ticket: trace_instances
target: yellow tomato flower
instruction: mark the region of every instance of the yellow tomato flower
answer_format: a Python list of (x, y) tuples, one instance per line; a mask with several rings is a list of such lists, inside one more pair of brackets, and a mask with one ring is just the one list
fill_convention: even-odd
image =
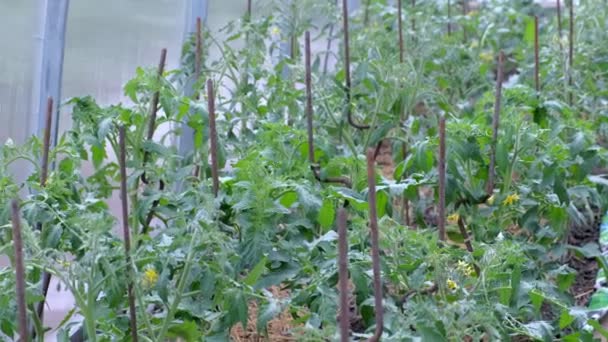
[(279, 36), (281, 33), (281, 31), (279, 27), (275, 26), (273, 26), (270, 30), (270, 34), (274, 36)]
[(454, 281), (452, 279), (448, 279), (446, 283), (447, 287), (451, 290), (455, 290), (458, 289), (458, 284)]
[(464, 275), (468, 277), (472, 276), (475, 272), (475, 268), (470, 265), (468, 265), (464, 271)]
[(460, 217), (458, 213), (456, 213), (449, 215), (447, 218), (449, 224), (456, 224), (458, 221)]
[(156, 283), (158, 281), (159, 275), (155, 269), (153, 268), (149, 268), (145, 270), (143, 278), (144, 285), (147, 287), (153, 287)]
[(486, 202), (489, 205), (493, 205), (495, 201), (495, 196), (493, 195), (489, 197)]
[(479, 53), (479, 58), (484, 62), (488, 63), (493, 62), (494, 58), (494, 55), (490, 52), (486, 51)]
[(518, 194), (510, 194), (512, 195), (508, 195), (503, 202), (503, 205), (511, 205), (517, 202), (520, 198)]

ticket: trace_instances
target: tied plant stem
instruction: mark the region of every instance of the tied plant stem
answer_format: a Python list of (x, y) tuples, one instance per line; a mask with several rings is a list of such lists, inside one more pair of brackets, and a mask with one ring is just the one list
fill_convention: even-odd
[(339, 278), (339, 285), (340, 305), (339, 310), (340, 314), (339, 318), (340, 330), (340, 342), (348, 342), (350, 333), (350, 321), (349, 312), (350, 308), (349, 303), (349, 285), (348, 262), (348, 246), (347, 213), (346, 208), (342, 207), (338, 211), (337, 219), (338, 237), (338, 247), (339, 251), (338, 256)]
[(488, 181), (486, 187), (486, 192), (487, 196), (491, 196), (494, 190), (495, 174), (496, 152), (496, 147), (498, 138), (498, 134), (500, 118), (502, 95), (502, 85), (504, 77), (504, 52), (501, 50), (498, 57), (497, 74), (495, 95), (494, 112), (492, 126), (493, 129), (492, 134), (489, 169), (488, 174)]
[(119, 143), (120, 147), (119, 163), (121, 179), (120, 184), (121, 203), (122, 215), (123, 235), (127, 268), (128, 287), (127, 290), (129, 306), (130, 325), (132, 341), (138, 342), (136, 309), (135, 304), (135, 299), (133, 291), (133, 271), (131, 261), (131, 238), (128, 220), (129, 216), (128, 211), (127, 183), (126, 160), (126, 134), (124, 125), (119, 127)]
[(19, 203), (18, 199), (11, 202), (12, 228), (13, 234), (16, 282), (16, 292), (17, 308), (18, 328), (20, 341), (26, 342), (30, 340), (28, 338), (27, 321), (26, 290), (23, 248), (22, 229), (20, 216)]
[(367, 341), (372, 342), (376, 342), (380, 340), (383, 330), (383, 300), (380, 263), (379, 242), (379, 237), (377, 211), (376, 188), (374, 150), (372, 147), (367, 150), (367, 168), (369, 213), (371, 240), (371, 247), (373, 275), (374, 296), (375, 316), (375, 328), (374, 335)]
[(210, 78), (207, 81), (208, 109), (209, 116), (210, 148), (211, 163), (212, 185), (213, 195), (217, 198), (219, 189), (218, 163), (217, 152), (217, 133), (216, 124), (215, 103), (215, 99), (213, 82)]
[(348, 123), (353, 127), (360, 130), (368, 129), (371, 127), (368, 125), (360, 124), (355, 122), (352, 116), (351, 91), (350, 55), (349, 32), (349, 27), (348, 20), (349, 22), (348, 5), (348, 0), (343, 0), (342, 4), (344, 44), (344, 59), (345, 81), (346, 103), (346, 111)]
[(446, 241), (446, 214), (445, 216), (446, 208), (445, 198), (446, 188), (446, 128), (445, 130), (446, 120), (445, 115), (441, 115), (439, 119), (439, 154), (438, 177), (439, 182), (438, 187), (438, 195), (439, 203), (438, 212), (439, 220), (438, 224), (439, 238), (440, 241)]

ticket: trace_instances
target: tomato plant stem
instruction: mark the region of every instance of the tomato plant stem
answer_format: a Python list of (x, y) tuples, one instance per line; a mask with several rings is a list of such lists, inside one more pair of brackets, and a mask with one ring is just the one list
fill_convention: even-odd
[(128, 211), (127, 182), (126, 161), (126, 135), (124, 126), (120, 126), (119, 131), (119, 142), (120, 148), (119, 163), (121, 179), (120, 186), (122, 215), (123, 233), (127, 269), (128, 287), (127, 291), (128, 295), (130, 320), (130, 325), (132, 341), (138, 342), (137, 326), (135, 300), (133, 290), (133, 271), (131, 263), (131, 239), (128, 220), (129, 216)]
[(350, 308), (349, 303), (349, 285), (348, 262), (348, 246), (347, 213), (346, 208), (342, 207), (338, 211), (337, 221), (338, 235), (338, 247), (339, 251), (338, 256), (339, 278), (340, 304), (339, 310), (340, 314), (339, 318), (340, 330), (340, 340), (343, 342), (348, 342), (350, 333), (350, 317), (349, 313)]
[(26, 290), (24, 260), (23, 250), (22, 229), (20, 215), (19, 204), (18, 200), (13, 200), (11, 203), (12, 225), (14, 248), (14, 259), (16, 282), (16, 289), (17, 311), (19, 335), (21, 341), (29, 341), (28, 337), (27, 324)]
[(490, 156), (490, 161), (488, 175), (488, 180), (486, 186), (486, 192), (488, 196), (491, 196), (493, 192), (495, 179), (496, 148), (497, 142), (501, 108), (502, 86), (504, 75), (504, 52), (500, 51), (498, 58), (497, 72), (495, 96), (494, 113), (492, 123), (492, 136)]
[(312, 92), (311, 59), (310, 32), (306, 30), (305, 35), (305, 72), (306, 94), (306, 111), (307, 125), (308, 147), (308, 152), (309, 162), (314, 165), (315, 162), (314, 152), (313, 123), (313, 115)]
[(373, 272), (374, 299), (375, 313), (375, 323), (376, 325), (374, 334), (368, 341), (375, 342), (379, 341), (383, 331), (383, 300), (380, 263), (379, 242), (379, 237), (377, 211), (376, 188), (374, 149), (370, 147), (367, 151), (367, 168), (369, 216), (370, 223), (371, 243), (372, 264)]
[(568, 73), (568, 88), (569, 86), (568, 97), (569, 105), (572, 106), (573, 104), (573, 93), (572, 89), (573, 83), (573, 75), (574, 41), (574, 1), (570, 1), (569, 8), (569, 49), (568, 60), (569, 64)]
[[(466, 248), (469, 253), (473, 254), (474, 252), (473, 246), (471, 241), (471, 237), (468, 233), (465, 220), (463, 216), (459, 216), (458, 219), (458, 226), (461, 234), (463, 238), (464, 242)], [(478, 265), (474, 263), (473, 265), (475, 269), (477, 275), (480, 276), (480, 270)]]
[(439, 202), (438, 213), (438, 221), (439, 241), (446, 241), (446, 216), (445, 212), (446, 206), (445, 200), (446, 172), (446, 135), (445, 128), (446, 120), (445, 115), (441, 115), (439, 119), (439, 154), (438, 177), (438, 198)]
[(349, 27), (348, 0), (343, 0), (342, 4), (344, 45), (344, 61), (345, 81), (346, 103), (346, 112), (348, 123), (355, 128), (362, 130), (363, 129), (369, 129), (371, 126), (360, 124), (355, 122), (352, 116), (351, 89), (350, 57), (349, 32)]
[(411, 20), (411, 28), (413, 32), (416, 31), (416, 22), (414, 14), (415, 14), (416, 0), (411, 0), (411, 14), (410, 12)]
[(219, 186), (218, 166), (217, 153), (217, 133), (216, 126), (215, 103), (215, 99), (213, 82), (210, 78), (207, 81), (208, 107), (209, 119), (210, 149), (211, 163), (212, 185), (213, 193), (216, 198), (218, 196)]
[(447, 18), (448, 22), (447, 26), (448, 32), (448, 36), (451, 36), (452, 32), (451, 19), (451, 0), (448, 0), (447, 3)]
[(540, 76), (539, 53), (539, 21), (538, 16), (534, 16), (534, 46), (535, 74), (535, 87), (538, 97), (540, 94)]
[[(562, 25), (561, 6), (561, 2), (560, 0), (556, 0), (557, 18), (558, 36), (559, 39), (561, 39), (562, 29)], [(561, 42), (560, 40), (560, 44), (561, 46)]]
[(400, 63), (404, 63), (404, 47), (403, 34), (402, 13), (402, 0), (397, 0), (398, 14), (398, 23), (399, 51), (399, 57)]

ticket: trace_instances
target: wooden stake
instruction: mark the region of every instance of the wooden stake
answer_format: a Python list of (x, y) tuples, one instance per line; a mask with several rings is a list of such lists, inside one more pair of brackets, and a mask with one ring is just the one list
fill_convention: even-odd
[(446, 182), (446, 137), (445, 126), (446, 120), (445, 115), (441, 115), (439, 119), (439, 153), (438, 176), (439, 183), (438, 186), (438, 195), (439, 203), (438, 212), (439, 220), (438, 224), (439, 238), (440, 241), (446, 241), (446, 206), (445, 202)]
[(374, 293), (375, 319), (376, 325), (374, 335), (367, 341), (374, 342), (379, 341), (382, 335), (383, 329), (383, 300), (381, 274), (379, 247), (379, 237), (377, 211), (375, 168), (374, 149), (370, 147), (367, 151), (367, 169), (369, 205), (370, 226), (371, 240)]
[(535, 88), (538, 96), (539, 94), (540, 96), (540, 75), (539, 52), (539, 21), (538, 16), (534, 17), (535, 24), (534, 22), (535, 28), (534, 46), (535, 64)]
[(488, 176), (488, 181), (486, 187), (486, 192), (488, 196), (493, 195), (495, 174), (496, 152), (496, 148), (498, 137), (498, 133), (501, 109), (502, 87), (504, 76), (504, 52), (500, 51), (497, 68), (497, 74), (494, 109), (493, 122), (493, 133), (492, 137), (490, 161)]
[(306, 31), (305, 36), (305, 72), (306, 94), (306, 112), (307, 122), (308, 144), (308, 152), (309, 162), (314, 165), (315, 162), (314, 152), (313, 123), (313, 115), (312, 92), (311, 60), (310, 33), (309, 31)]
[(18, 325), (20, 341), (26, 342), (30, 340), (28, 339), (27, 318), (26, 295), (26, 279), (24, 263), (22, 232), (19, 204), (18, 200), (13, 200), (11, 204), (12, 224), (14, 247), (15, 270), (16, 276), (16, 289), (17, 311)]
[(348, 246), (347, 213), (345, 208), (341, 207), (338, 211), (337, 219), (338, 237), (338, 249), (339, 287), (340, 303), (339, 312), (340, 338), (341, 342), (348, 342), (350, 333), (350, 321), (349, 288), (348, 255)]
[(351, 85), (350, 62), (349, 35), (349, 27), (348, 20), (349, 22), (348, 11), (348, 0), (343, 0), (342, 4), (343, 14), (344, 54), (345, 83), (346, 101), (346, 111), (348, 123), (355, 128), (362, 130), (363, 129), (368, 129), (371, 127), (369, 125), (365, 125), (359, 124), (354, 121), (352, 116), (351, 103)]
[(212, 184), (212, 187), (215, 198), (218, 196), (219, 186), (218, 166), (217, 151), (217, 133), (216, 126), (215, 103), (215, 99), (213, 83), (212, 79), (208, 79), (207, 82), (208, 106), (209, 118), (210, 148), (211, 162)]
[(131, 237), (128, 220), (129, 219), (128, 208), (127, 185), (126, 158), (126, 135), (124, 126), (120, 126), (119, 131), (119, 143), (120, 147), (119, 160), (120, 173), (121, 177), (120, 187), (123, 231), (123, 235), (127, 268), (128, 286), (127, 290), (129, 305), (130, 325), (132, 341), (136, 342), (138, 341), (136, 307), (135, 306), (135, 299), (133, 291), (133, 272), (131, 262)]

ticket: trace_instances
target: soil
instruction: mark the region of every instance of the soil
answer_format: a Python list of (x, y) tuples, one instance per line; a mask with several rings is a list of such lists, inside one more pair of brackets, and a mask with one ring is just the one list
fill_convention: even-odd
[[(291, 332), (294, 327), (293, 319), (289, 312), (286, 310), (270, 321), (267, 326), (268, 335), (266, 336), (257, 332), (257, 328), (258, 304), (256, 300), (251, 300), (248, 306), (248, 321), (246, 329), (243, 329), (241, 322), (231, 329), (231, 341), (240, 342), (249, 342), (268, 341), (277, 342), (298, 341), (297, 337)], [(287, 298), (290, 292), (275, 286), (268, 290), (277, 298)]]
[[(592, 294), (594, 293), (596, 278), (598, 270), (598, 264), (594, 258), (589, 259), (570, 253), (568, 257), (568, 265), (577, 271), (577, 276), (570, 290), (571, 294), (575, 297), (575, 301), (578, 306), (586, 306)], [(598, 243), (599, 239), (599, 226), (601, 222), (601, 214), (599, 210), (595, 210), (595, 214), (593, 220), (588, 224), (579, 225), (574, 223), (570, 225), (570, 229), (568, 239), (569, 244), (577, 246), (583, 246), (588, 243), (593, 242)]]

